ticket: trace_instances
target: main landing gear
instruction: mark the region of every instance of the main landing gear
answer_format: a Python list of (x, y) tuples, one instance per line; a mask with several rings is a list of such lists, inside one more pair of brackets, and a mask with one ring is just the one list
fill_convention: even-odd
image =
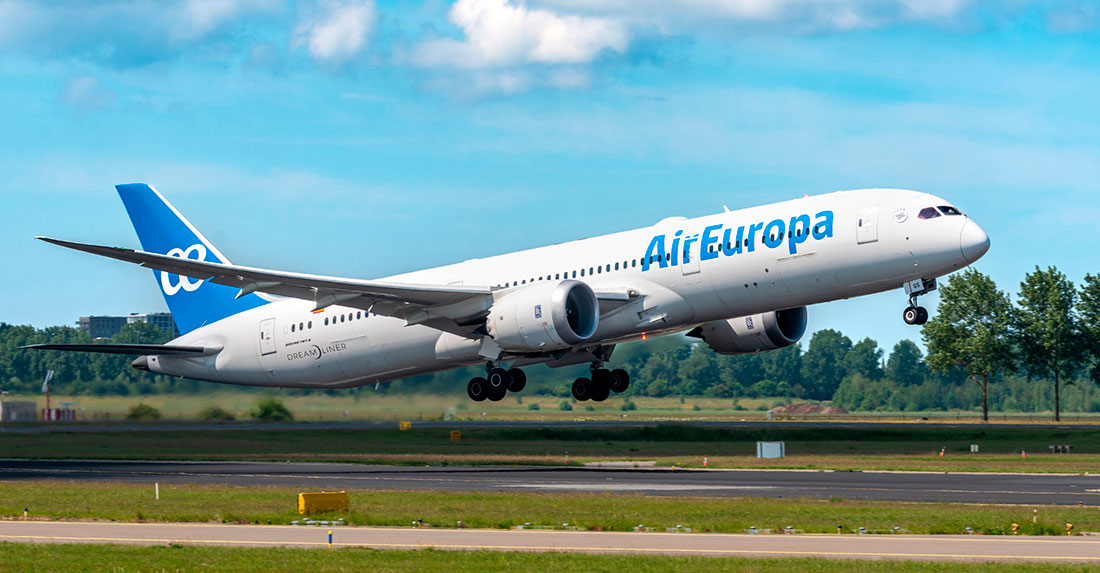
[(927, 293), (937, 288), (936, 281), (933, 277), (933, 279), (915, 279), (907, 282), (904, 286), (905, 291), (909, 296), (909, 305), (903, 312), (903, 319), (906, 324), (913, 325), (922, 325), (926, 323), (929, 317), (928, 311), (917, 304), (917, 297)]
[(578, 401), (594, 400), (598, 402), (606, 400), (612, 392), (620, 393), (626, 391), (630, 383), (629, 375), (626, 371), (621, 369), (609, 370), (602, 368), (600, 362), (593, 362), (590, 368), (591, 378), (582, 377), (575, 380), (572, 386), (572, 396)]
[(487, 372), (486, 377), (475, 377), (468, 382), (468, 394), (471, 399), (479, 402), (488, 399), (492, 401), (501, 401), (508, 392), (518, 392), (524, 389), (526, 382), (526, 375), (521, 369), (515, 368), (507, 369), (501, 368), (490, 363), (486, 366)]

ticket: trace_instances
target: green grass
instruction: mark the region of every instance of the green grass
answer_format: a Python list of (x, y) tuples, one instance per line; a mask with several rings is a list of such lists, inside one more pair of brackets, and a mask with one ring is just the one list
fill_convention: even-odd
[[(309, 421), (439, 419), (449, 416), (464, 420), (526, 419), (530, 420), (619, 419), (625, 414), (631, 420), (764, 420), (766, 409), (791, 400), (787, 398), (741, 398), (737, 400), (740, 410), (734, 409), (734, 399), (696, 396), (682, 398), (676, 397), (614, 396), (602, 403), (573, 403), (574, 411), (564, 412), (557, 409), (563, 397), (539, 396), (529, 393), (509, 397), (499, 402), (472, 402), (464, 395), (464, 388), (458, 388), (454, 394), (403, 394), (367, 391), (334, 395), (319, 393), (296, 395), (274, 392), (299, 420)], [(219, 387), (211, 392), (198, 394), (158, 394), (123, 396), (73, 396), (54, 394), (53, 403), (72, 402), (80, 420), (102, 422), (121, 421), (132, 406), (143, 403), (157, 408), (167, 421), (196, 421), (202, 411), (212, 406), (218, 406), (234, 414), (238, 420), (245, 420), (253, 406), (268, 394), (255, 391)], [(962, 422), (978, 422), (980, 413), (974, 411), (946, 412), (878, 412), (828, 416), (808, 415), (788, 417), (797, 420), (863, 420), (918, 421), (922, 419)], [(993, 413), (993, 421), (1050, 422), (1053, 417), (1050, 413), (1008, 414)], [(1100, 413), (1063, 413), (1063, 419), (1081, 423), (1100, 423)], [(7, 400), (35, 400), (39, 408), (46, 406), (42, 394), (8, 395)], [(624, 412), (619, 409), (628, 398), (637, 406), (637, 410)], [(531, 403), (539, 404), (539, 411), (527, 410)]]
[(446, 571), (455, 573), (489, 571), (550, 571), (561, 572), (626, 571), (632, 572), (677, 571), (696, 573), (701, 571), (782, 572), (797, 571), (808, 573), (858, 569), (869, 573), (947, 571), (967, 573), (1008, 569), (1023, 572), (1080, 572), (1089, 570), (1088, 566), (1038, 563), (994, 563), (887, 561), (854, 561), (802, 558), (771, 559), (637, 555), (612, 556), (571, 553), (532, 553), (516, 552), (413, 550), (406, 551), (353, 548), (323, 549), (209, 547), (199, 546), (156, 546), (16, 544), (0, 542), (0, 571), (204, 571), (219, 570), (252, 572), (283, 571), (373, 571), (377, 572)]
[[(351, 525), (406, 526), (419, 519), (428, 527), (454, 528), (461, 520), (465, 526), (477, 528), (507, 528), (528, 523), (536, 526), (559, 527), (564, 523), (582, 530), (629, 531), (640, 525), (662, 530), (680, 525), (698, 532), (742, 533), (751, 527), (777, 530), (789, 526), (808, 533), (835, 533), (839, 523), (848, 533), (862, 527), (875, 534), (902, 531), (924, 534), (960, 534), (968, 527), (982, 534), (1011, 534), (1011, 523), (1020, 523), (1022, 535), (1063, 535), (1065, 523), (1073, 523), (1077, 532), (1100, 531), (1100, 513), (1092, 507), (1039, 506), (1038, 524), (1031, 524), (1033, 506), (1020, 506), (754, 498), (654, 497), (630, 494), (450, 492), (350, 491), (351, 511), (343, 516)], [(236, 487), (212, 485), (161, 485), (159, 501), (154, 499), (153, 484), (42, 482), (4, 482), (0, 490), (0, 519), (20, 519), (24, 508), (29, 508), (31, 518), (137, 521), (287, 524), (300, 517), (296, 510), (298, 490), (282, 487)]]
[[(395, 429), (311, 429), (307, 426), (251, 430), (232, 429), (161, 431), (155, 429), (121, 432), (47, 432), (39, 434), (5, 433), (0, 443), (0, 457), (209, 460), (283, 460), (413, 464), (563, 464), (567, 453), (571, 463), (608, 460), (655, 460), (662, 466), (700, 467), (706, 455), (711, 468), (765, 468), (1086, 473), (1100, 468), (1100, 427), (1064, 428), (1049, 427), (1002, 428), (992, 427), (834, 427), (824, 428), (768, 427), (725, 428), (673, 425), (640, 427), (546, 428), (464, 428), (461, 441), (450, 441), (448, 428), (417, 428), (414, 422), (413, 430), (402, 432)], [(757, 440), (785, 440), (788, 458), (764, 460), (754, 457)], [(1075, 455), (1046, 454), (1048, 444), (1074, 444)], [(969, 446), (979, 443), (982, 453), (970, 454)], [(1021, 458), (1021, 448), (1030, 454)], [(945, 447), (945, 457), (937, 455)]]

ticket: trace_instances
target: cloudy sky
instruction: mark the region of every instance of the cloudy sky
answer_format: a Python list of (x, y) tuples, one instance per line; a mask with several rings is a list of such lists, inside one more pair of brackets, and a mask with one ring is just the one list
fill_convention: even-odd
[[(154, 184), (238, 264), (366, 278), (648, 225), (669, 215), (693, 216), (840, 189), (877, 186), (915, 188), (948, 197), (987, 228), (994, 246), (978, 266), (1011, 293), (1034, 265), (1057, 265), (1077, 281), (1100, 268), (1095, 242), (1100, 208), (1100, 14), (1097, 0), (685, 0), (476, 0), (442, 1), (117, 0), (40, 2), (0, 0), (0, 247), (7, 260), (0, 278), (0, 322), (69, 325), (80, 315), (154, 311), (166, 308), (148, 271), (34, 242), (36, 234), (127, 246), (138, 244), (112, 185), (136, 180)], [(873, 336), (888, 350), (900, 337), (920, 338), (899, 316), (906, 297), (899, 291), (811, 308), (811, 329), (839, 328), (854, 338)]]

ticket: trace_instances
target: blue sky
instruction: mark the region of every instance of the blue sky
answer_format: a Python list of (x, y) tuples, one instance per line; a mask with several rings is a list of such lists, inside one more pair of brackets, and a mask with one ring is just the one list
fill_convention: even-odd
[[(1034, 265), (1056, 265), (1076, 281), (1100, 268), (1094, 244), (1100, 205), (1100, 15), (1097, 1), (863, 0), (696, 0), (675, 5), (654, 0), (476, 0), (411, 2), (235, 0), (0, 2), (0, 243), (7, 263), (0, 277), (0, 321), (41, 326), (73, 323), (79, 315), (154, 311), (166, 308), (148, 271), (34, 242), (34, 234), (134, 247), (138, 244), (112, 185), (142, 180), (156, 186), (230, 257), (242, 264), (353, 277), (377, 276), (647, 225), (670, 215), (693, 216), (835, 190), (875, 186), (913, 188), (946, 196), (980, 222), (992, 238), (992, 250), (976, 265), (1011, 293)], [(811, 329), (838, 328), (854, 339), (871, 336), (885, 347), (920, 334), (900, 321), (905, 296), (899, 291), (811, 308)]]

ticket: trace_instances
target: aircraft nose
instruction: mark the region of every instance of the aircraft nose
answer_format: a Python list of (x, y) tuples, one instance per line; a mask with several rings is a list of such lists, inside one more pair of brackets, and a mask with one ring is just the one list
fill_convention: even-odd
[(990, 241), (988, 236), (984, 230), (976, 223), (972, 220), (967, 220), (962, 228), (960, 236), (960, 245), (962, 256), (970, 263), (974, 263), (988, 251), (990, 246)]

